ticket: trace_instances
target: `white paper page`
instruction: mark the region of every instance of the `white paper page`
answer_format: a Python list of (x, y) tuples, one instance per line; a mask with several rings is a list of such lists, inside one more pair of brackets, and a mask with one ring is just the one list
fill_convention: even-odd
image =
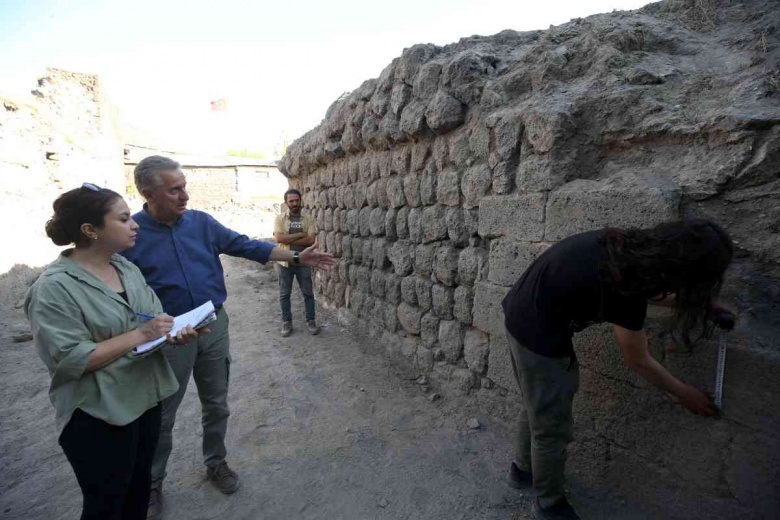
[[(208, 301), (195, 309), (181, 315), (175, 317), (173, 327), (169, 334), (174, 336), (181, 330), (188, 326), (194, 327), (204, 321), (211, 314), (216, 312), (212, 302)], [(145, 343), (137, 347), (132, 351), (137, 355), (142, 354), (158, 346), (166, 341), (166, 335), (159, 338)]]

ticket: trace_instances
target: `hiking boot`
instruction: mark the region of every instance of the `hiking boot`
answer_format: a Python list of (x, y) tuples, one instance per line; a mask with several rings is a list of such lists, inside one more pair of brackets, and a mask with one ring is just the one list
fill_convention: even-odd
[(163, 499), (162, 492), (162, 487), (158, 488), (152, 488), (150, 491), (146, 520), (159, 520), (162, 516)]
[(207, 467), (207, 477), (219, 491), (225, 494), (232, 494), (239, 488), (240, 484), (239, 476), (228, 466), (226, 461), (222, 460), (216, 465)]
[(507, 482), (509, 486), (515, 489), (527, 489), (533, 486), (532, 474), (530, 472), (522, 470), (512, 461), (508, 475)]
[(313, 320), (307, 322), (307, 326), (308, 330), (311, 335), (317, 335), (320, 331), (320, 327), (316, 324), (317, 323)]
[(283, 337), (289, 337), (292, 331), (292, 322), (283, 322), (282, 328), (281, 331), (281, 336)]
[(568, 502), (566, 498), (562, 498), (552, 505), (542, 509), (537, 497), (534, 501), (531, 511), (531, 520), (579, 520), (580, 518), (576, 513)]

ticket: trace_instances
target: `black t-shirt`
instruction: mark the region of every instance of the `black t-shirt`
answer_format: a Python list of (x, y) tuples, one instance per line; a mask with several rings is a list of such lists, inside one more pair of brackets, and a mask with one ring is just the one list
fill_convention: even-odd
[(550, 357), (567, 357), (573, 354), (572, 337), (574, 332), (578, 332), (595, 323), (609, 322), (634, 331), (643, 329), (647, 306), (646, 296), (626, 296), (619, 293), (612, 283), (605, 283), (607, 275), (603, 268), (606, 251), (603, 244), (604, 230), (597, 230), (574, 235), (555, 244), (538, 257), (514, 285), (501, 304), (505, 314), (505, 326), (516, 340), (535, 353)]

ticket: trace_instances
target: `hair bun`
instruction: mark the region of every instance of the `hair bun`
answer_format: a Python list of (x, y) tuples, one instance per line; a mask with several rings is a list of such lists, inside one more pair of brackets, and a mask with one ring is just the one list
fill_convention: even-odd
[(47, 221), (45, 228), (47, 236), (52, 240), (55, 245), (64, 246), (71, 244), (73, 242), (56, 216)]

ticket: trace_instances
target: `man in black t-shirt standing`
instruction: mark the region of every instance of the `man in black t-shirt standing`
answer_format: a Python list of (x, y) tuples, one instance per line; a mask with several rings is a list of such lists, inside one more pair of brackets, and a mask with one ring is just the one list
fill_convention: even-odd
[(509, 482), (515, 488), (533, 487), (538, 493), (531, 510), (533, 519), (579, 519), (564, 495), (564, 474), (567, 444), (572, 440), (572, 402), (579, 385), (578, 365), (572, 343), (573, 334), (595, 323), (612, 323), (626, 366), (663, 390), (673, 395), (691, 412), (704, 417), (719, 413), (708, 394), (677, 379), (650, 356), (643, 328), (648, 298), (674, 308), (682, 339), (689, 346), (693, 327), (707, 327), (706, 320), (713, 315), (712, 302), (719, 290), (724, 272), (731, 260), (732, 244), (726, 232), (714, 222), (702, 218), (662, 224), (650, 229), (608, 229), (577, 234), (555, 244), (537, 258), (514, 285), (502, 303), (514, 372), (522, 397), (522, 407), (514, 461), (510, 467)]

